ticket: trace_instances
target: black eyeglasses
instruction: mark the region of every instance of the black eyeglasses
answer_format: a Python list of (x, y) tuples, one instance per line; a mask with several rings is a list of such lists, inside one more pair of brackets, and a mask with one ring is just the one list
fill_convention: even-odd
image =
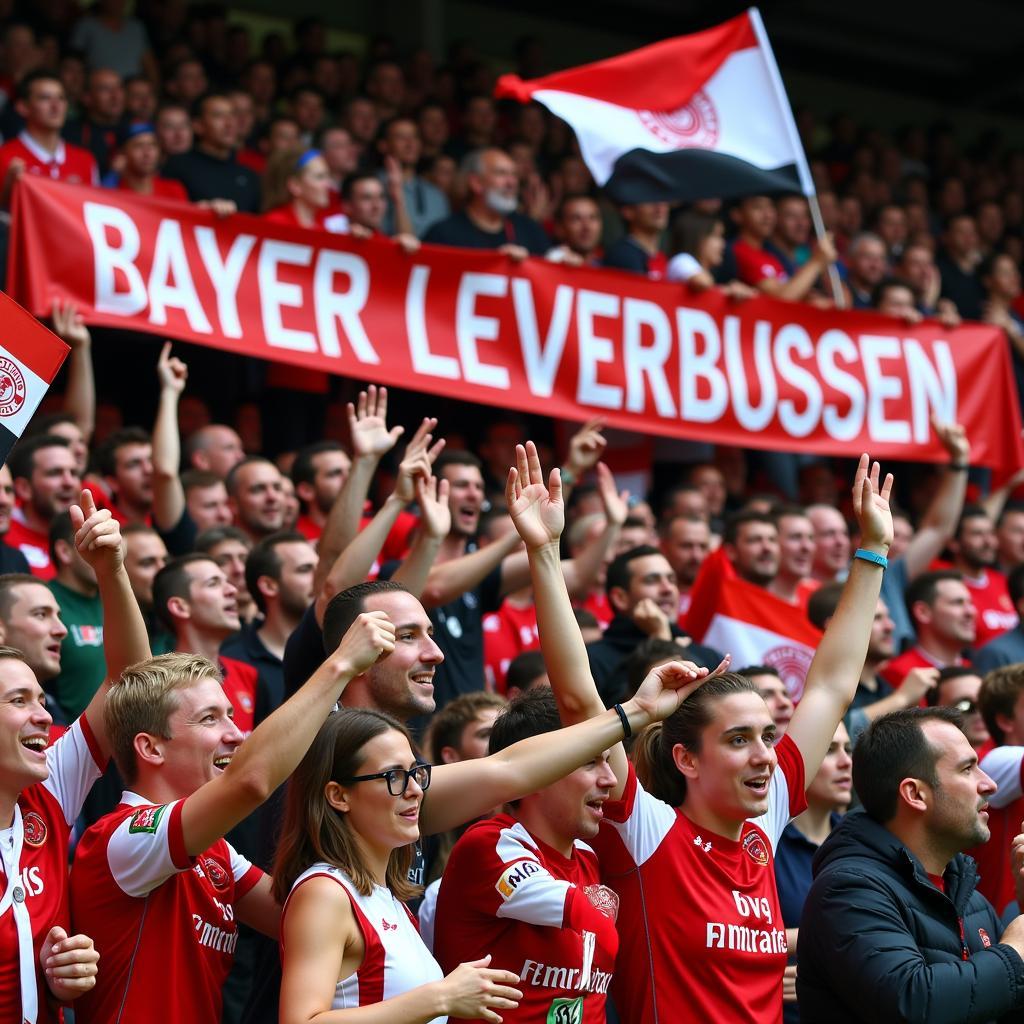
[(430, 784), (432, 765), (425, 763), (421, 763), (408, 770), (397, 768), (390, 769), (382, 772), (358, 776), (343, 780), (338, 780), (343, 784), (348, 784), (379, 779), (386, 779), (389, 794), (394, 797), (400, 797), (405, 795), (410, 780), (415, 781), (417, 785), (422, 791), (426, 791)]

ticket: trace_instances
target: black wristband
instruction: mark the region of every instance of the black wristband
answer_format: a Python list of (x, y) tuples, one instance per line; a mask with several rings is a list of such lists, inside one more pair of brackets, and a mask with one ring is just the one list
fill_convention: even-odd
[(615, 704), (614, 709), (618, 715), (622, 724), (624, 731), (624, 738), (628, 738), (632, 736), (632, 730), (627, 715), (621, 705), (622, 704)]

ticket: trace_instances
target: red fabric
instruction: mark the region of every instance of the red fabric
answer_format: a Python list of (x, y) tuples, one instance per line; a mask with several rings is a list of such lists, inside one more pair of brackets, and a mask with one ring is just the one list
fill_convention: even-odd
[[(949, 331), (933, 321), (910, 326), (870, 312), (823, 310), (761, 297), (737, 306), (716, 290), (694, 298), (670, 284), (589, 268), (564, 268), (536, 259), (514, 264), (497, 252), (423, 246), (413, 261), (391, 241), (310, 232), (243, 215), (218, 221), (210, 211), (112, 191), (102, 192), (26, 177), (16, 190), (9, 285), (35, 314), (47, 315), (55, 295), (73, 299), (89, 323), (159, 334), (243, 354), (364, 379), (385, 372), (390, 385), (578, 421), (600, 412), (609, 427), (749, 447), (851, 457), (867, 450), (880, 459), (948, 459), (930, 426), (930, 416), (963, 423), (972, 440), (971, 463), (994, 467), (997, 484), (1024, 461), (1020, 414), (1008, 349), (992, 325), (966, 325)], [(196, 227), (213, 229), (222, 261), (232, 255), (241, 261), (237, 290), (223, 286), (219, 301), (196, 236)], [(182, 264), (192, 271), (179, 282), (175, 270)], [(176, 220), (181, 234), (160, 227)]]
[(34, 530), (13, 517), (8, 532), (3, 536), (4, 543), (19, 550), (29, 563), (30, 571), (41, 580), (46, 581), (55, 578), (56, 570), (51, 561), (49, 551), (48, 535)]
[(484, 616), (483, 621), (485, 674), (490, 687), (502, 694), (506, 693), (507, 687), (506, 679), (509, 665), (516, 656), (525, 651), (537, 649), (540, 645), (538, 630), (536, 606), (532, 603), (525, 606), (515, 605), (506, 599), (497, 611)]
[[(155, 176), (152, 182), (152, 197), (167, 199), (183, 202), (189, 202), (189, 197), (183, 185), (178, 181)], [(141, 194), (132, 189), (128, 182), (122, 177), (118, 182), (117, 189), (135, 194)]]
[(733, 252), (735, 257), (738, 277), (742, 282), (755, 287), (762, 281), (769, 280), (788, 281), (788, 276), (781, 262), (772, 254), (762, 249), (757, 248), (742, 239), (737, 239), (733, 244)]
[(255, 666), (234, 659), (221, 656), (219, 659), (224, 678), (223, 682), (224, 690), (234, 708), (234, 723), (243, 734), (248, 736), (254, 728), (259, 674)]
[(83, 185), (98, 185), (98, 174), (95, 159), (89, 151), (66, 142), (63, 143), (63, 162), (56, 159), (43, 160), (18, 137), (0, 145), (0, 179), (6, 176), (10, 164), (13, 159), (20, 159), (25, 163), (27, 174), (45, 179)]
[[(910, 671), (916, 668), (941, 667), (920, 648), (915, 646), (892, 660), (882, 668), (879, 674), (885, 681), (895, 688), (899, 686)], [(954, 664), (967, 664), (962, 659), (958, 659)]]
[(612, 58), (527, 81), (515, 75), (504, 75), (499, 79), (495, 93), (497, 97), (529, 102), (537, 90), (555, 90), (576, 93), (622, 106), (656, 110), (674, 110), (684, 105), (734, 52), (758, 46), (749, 15), (743, 14), (722, 24), (697, 33), (667, 40)]

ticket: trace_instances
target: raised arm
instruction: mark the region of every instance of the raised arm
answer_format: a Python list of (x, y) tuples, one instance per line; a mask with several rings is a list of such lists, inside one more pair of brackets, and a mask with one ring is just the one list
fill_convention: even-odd
[(397, 582), (401, 582), (415, 597), (420, 597), (423, 591), (431, 569), (442, 544), (451, 529), (451, 514), (449, 504), (449, 483), (447, 479), (439, 480), (432, 474), (427, 481), (418, 475), (415, 481), (416, 493), (420, 516), (420, 524), (410, 551), (392, 578)]
[(71, 413), (87, 444), (94, 433), (96, 400), (94, 373), (91, 351), (91, 335), (74, 303), (55, 300), (52, 307), (53, 329), (71, 348), (68, 364), (67, 386), (64, 401), (66, 412)]
[(604, 506), (606, 523), (602, 532), (580, 549), (574, 558), (563, 562), (562, 569), (566, 586), (570, 594), (578, 599), (586, 598), (596, 583), (601, 569), (618, 540), (622, 526), (628, 515), (628, 491), (617, 491), (613, 475), (606, 465), (598, 462), (597, 471), (599, 492)]
[[(787, 732), (797, 745), (803, 758), (807, 781), (812, 780), (824, 757), (836, 728), (854, 696), (865, 658), (881, 585), (883, 567), (872, 562), (854, 558), (836, 610), (828, 624), (808, 671), (804, 692)], [(853, 490), (853, 508), (860, 528), (861, 549), (885, 557), (893, 539), (892, 518), (888, 502), (893, 480), (891, 473), (879, 487), (880, 466), (875, 462), (870, 469), (868, 455), (862, 455), (857, 470)]]
[[(489, 757), (435, 766), (428, 795), (421, 807), (421, 820), (424, 834), (446, 831), (479, 817), (490, 809), (542, 789), (622, 743), (624, 727), (618, 711), (614, 708), (583, 722), (553, 732), (529, 737)], [(618, 706), (629, 725), (627, 735), (636, 733), (652, 722), (664, 719), (706, 678), (706, 672), (686, 663), (672, 662), (653, 669), (632, 698)]]
[(104, 630), (103, 642), (106, 666), (106, 677), (87, 707), (84, 713), (104, 759), (109, 758), (111, 750), (106, 728), (104, 711), (107, 692), (112, 682), (117, 680), (128, 666), (147, 659), (151, 656), (147, 631), (123, 563), (123, 545), (119, 527), (109, 510), (97, 510), (91, 492), (83, 489), (79, 504), (69, 507), (72, 523), (76, 530), (75, 543), (79, 552), (95, 573), (102, 603)]
[[(503, 566), (502, 592), (510, 592), (518, 587), (505, 587), (505, 576), (504, 565), (507, 558), (519, 544), (518, 537), (511, 533), (478, 550), (432, 567), (423, 590), (422, 602), (425, 607), (434, 607), (446, 604), (475, 587), (491, 572), (500, 565)], [(528, 580), (528, 576), (518, 583), (522, 587)]]
[(237, 750), (226, 769), (186, 799), (182, 809), (182, 821), (186, 850), (191, 855), (198, 855), (259, 806), (296, 768), (349, 681), (395, 649), (395, 628), (384, 612), (367, 612), (360, 615), (346, 633), (338, 648), (293, 696), (261, 723)]
[(165, 342), (158, 359), (157, 372), (160, 389), (156, 417), (152, 434), (153, 496), (153, 515), (155, 524), (162, 531), (170, 531), (180, 522), (186, 507), (186, 498), (179, 474), (181, 453), (178, 420), (178, 403), (187, 383), (188, 367), (182, 360), (171, 356), (171, 342)]
[(967, 484), (970, 446), (964, 428), (958, 424), (942, 424), (933, 418), (932, 426), (950, 457), (950, 463), (944, 471), (942, 480), (907, 548), (902, 557), (907, 568), (908, 577), (912, 580), (925, 571), (934, 559), (938, 557), (954, 533), (963, 507)]
[(317, 621), (321, 624), (326, 606), (333, 594), (325, 585), (330, 570), (341, 553), (357, 534), (371, 483), (381, 458), (394, 447), (405, 429), (399, 425), (388, 430), (386, 425), (387, 389), (370, 385), (366, 392), (360, 392), (356, 405), (349, 403), (347, 409), (353, 453), (353, 462), (348, 476), (328, 515), (318, 546), (319, 560), (314, 582)]
[(408, 445), (398, 473), (395, 488), (367, 526), (356, 534), (342, 551), (329, 571), (325, 581), (325, 590), (331, 594), (339, 593), (348, 587), (365, 580), (399, 515), (415, 497), (415, 482), (417, 478), (430, 476), (433, 461), (443, 448), (443, 439), (431, 445), (432, 436), (430, 432), (436, 425), (436, 419), (426, 418)]
[(583, 424), (569, 440), (567, 457), (563, 465), (561, 474), (563, 503), (567, 504), (573, 488), (585, 474), (595, 467), (605, 449), (607, 442), (603, 435), (604, 421), (599, 417), (594, 417)]

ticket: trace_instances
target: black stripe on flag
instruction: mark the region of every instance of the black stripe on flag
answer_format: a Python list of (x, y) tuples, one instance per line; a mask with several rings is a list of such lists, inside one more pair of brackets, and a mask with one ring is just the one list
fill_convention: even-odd
[(0, 422), (0, 466), (4, 465), (7, 457), (18, 438), (14, 433)]
[(802, 191), (796, 163), (769, 169), (763, 169), (735, 157), (709, 150), (685, 149), (661, 154), (635, 148), (619, 158), (605, 187), (606, 192), (614, 201), (624, 204), (667, 201), (692, 201), (711, 198), (731, 199), (746, 196)]

